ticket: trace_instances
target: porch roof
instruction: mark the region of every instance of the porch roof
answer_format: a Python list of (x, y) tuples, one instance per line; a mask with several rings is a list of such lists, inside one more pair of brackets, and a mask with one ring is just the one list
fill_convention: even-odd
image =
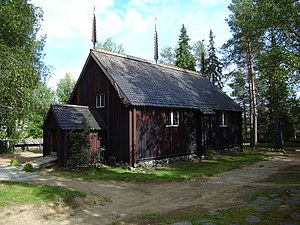
[(62, 104), (58, 105), (59, 104), (55, 105), (51, 105), (51, 111), (52, 111), (60, 129), (65, 130), (84, 130), (88, 129), (93, 130), (104, 130), (108, 129), (106, 124), (100, 115), (95, 108), (91, 108), (87, 106), (73, 105)]

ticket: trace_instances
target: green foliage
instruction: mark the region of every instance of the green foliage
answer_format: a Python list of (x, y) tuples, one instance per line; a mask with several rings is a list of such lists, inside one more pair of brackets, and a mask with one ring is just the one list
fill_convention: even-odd
[(72, 74), (68, 72), (69, 73), (66, 73), (64, 78), (59, 80), (57, 87), (56, 94), (59, 102), (62, 103), (67, 103), (70, 97), (74, 87), (76, 83)]
[[(292, 103), (297, 100), (295, 93), (299, 85), (299, 51), (300, 47), (299, 30), (300, 21), (299, 16), (300, 2), (284, 0), (283, 1), (261, 0), (233, 0), (229, 7), (231, 13), (227, 22), (230, 27), (233, 37), (223, 46), (225, 62), (226, 66), (230, 65), (233, 70), (229, 74), (234, 81), (241, 78), (236, 76), (243, 74), (244, 80), (248, 80), (249, 84), (243, 91), (240, 85), (231, 85), (234, 89), (234, 94), (239, 96), (241, 100), (245, 97), (244, 93), (248, 94), (248, 101), (241, 101), (244, 107), (249, 108), (245, 112), (248, 118), (243, 122), (250, 124), (251, 131), (253, 130), (252, 119), (257, 115), (254, 111), (254, 98), (257, 98), (259, 136), (266, 141), (272, 142), (275, 148), (281, 148), (284, 140), (289, 140), (297, 127), (294, 122), (294, 108)], [(251, 87), (252, 81), (255, 82), (255, 92), (251, 91)], [(251, 76), (251, 66), (254, 71), (254, 76)], [(248, 70), (244, 72), (245, 65), (247, 65)], [(245, 89), (249, 87), (249, 92)]]
[(33, 167), (32, 162), (31, 161), (27, 162), (27, 160), (22, 169), (22, 171), (30, 172), (34, 172), (35, 170)]
[(70, 153), (70, 154), (69, 158), (67, 162), (67, 166), (70, 168), (76, 168), (85, 167), (93, 165), (100, 167), (102, 162), (104, 161), (103, 154), (105, 150), (103, 146), (98, 149), (91, 149), (90, 144), (90, 140), (95, 138), (99, 138), (95, 135), (96, 136), (91, 136), (88, 129), (86, 131), (78, 132), (69, 132), (68, 136), (71, 142)]
[(221, 88), (223, 87), (223, 83), (222, 78), (223, 78), (222, 71), (222, 64), (218, 58), (217, 54), (216, 56), (217, 51), (214, 45), (214, 37), (215, 37), (212, 31), (213, 30), (210, 30), (209, 39), (209, 44), (207, 50), (207, 58), (205, 62), (205, 66), (203, 71), (204, 73), (212, 83)]
[(176, 58), (175, 65), (180, 68), (186, 69), (193, 70), (195, 71), (195, 67), (196, 61), (194, 57), (191, 52), (192, 49), (188, 42), (190, 41), (190, 39), (187, 34), (187, 31), (183, 24), (181, 29), (180, 30), (180, 34), (178, 43), (178, 47), (176, 50)]
[(12, 158), (10, 162), (10, 166), (12, 166), (16, 167), (20, 165), (20, 161), (15, 157), (13, 158)]
[(286, 2), (285, 7), (280, 3), (266, 0), (268, 1), (257, 1), (257, 7), (260, 13), (258, 15), (263, 22), (261, 28), (264, 32), (264, 35), (260, 38), (260, 42), (263, 43), (260, 54), (257, 55), (257, 67), (260, 73), (260, 78), (265, 88), (262, 93), (268, 104), (268, 115), (270, 119), (269, 130), (270, 141), (273, 143), (275, 148), (283, 148), (283, 137), (286, 141), (293, 133), (295, 128), (292, 123), (293, 115), (289, 115), (291, 105), (289, 99), (294, 98), (293, 94), (296, 86), (299, 79), (296, 74), (300, 72), (290, 63), (295, 57), (291, 47), (291, 41), (287, 38), (286, 33), (292, 31), (285, 26), (286, 22), (282, 22), (293, 19), (297, 20), (298, 19), (295, 13), (296, 8), (300, 6), (300, 2), (296, 3)]
[(32, 96), (32, 107), (30, 111), (25, 119), (26, 119), (24, 123), (25, 125), (23, 129), (26, 130), (26, 135), (27, 137), (36, 138), (41, 138), (43, 135), (43, 123), (47, 113), (51, 105), (56, 103), (55, 96), (55, 92), (48, 87), (47, 86), (44, 82), (39, 82), (37, 88), (33, 91)]
[(107, 38), (105, 42), (99, 42), (97, 43), (97, 47), (103, 49), (107, 51), (116, 53), (121, 54), (125, 54), (125, 51), (123, 47), (123, 44), (121, 44), (117, 45), (112, 39), (110, 36), (109, 38)]
[(42, 10), (33, 6), (31, 3), (21, 0), (12, 1), (6, 0), (1, 0), (0, 3), (0, 78), (0, 123), (6, 126), (7, 130), (6, 136), (13, 139), (16, 132), (16, 121), (23, 120), (31, 109), (31, 95), (40, 80), (46, 77), (49, 71), (42, 61), (43, 57), (42, 51), (44, 46), (45, 38), (43, 37), (38, 38), (37, 34), (40, 28), (40, 22), (42, 19)]
[(213, 149), (208, 149), (206, 153), (206, 158), (210, 160), (213, 159), (215, 159), (217, 155), (217, 152)]
[(204, 40), (200, 41), (196, 41), (198, 42), (194, 43), (192, 48), (194, 52), (194, 57), (196, 61), (196, 65), (202, 73), (204, 73), (205, 68), (205, 64), (207, 56), (205, 47), (204, 42)]
[(245, 141), (249, 141), (248, 130), (247, 126), (248, 122), (247, 115), (249, 115), (249, 108), (247, 107), (249, 103), (249, 101), (247, 89), (247, 82), (245, 72), (240, 68), (239, 68), (235, 71), (231, 71), (232, 80), (229, 84), (229, 85), (233, 90), (231, 94), (231, 98), (232, 96), (236, 102), (240, 104), (241, 107), (242, 105), (243, 111), (243, 140)]
[(158, 61), (159, 63), (169, 65), (175, 65), (175, 58), (176, 56), (174, 48), (171, 47), (171, 46), (167, 46), (163, 48), (162, 47), (160, 54), (161, 57), (160, 58)]
[(70, 154), (69, 158), (67, 162), (67, 166), (71, 168), (73, 168), (85, 166), (88, 164), (88, 155), (85, 150), (89, 143), (84, 132), (76, 133), (78, 132), (70, 132), (68, 135), (69, 138), (71, 142)]
[[(65, 188), (45, 185), (35, 185), (22, 183), (12, 182), (0, 182), (0, 207), (16, 204), (25, 203), (33, 203), (56, 202), (60, 202), (77, 197), (85, 197), (86, 194), (82, 192), (74, 190), (70, 190)], [(66, 201), (67, 204), (70, 201)]]
[(78, 178), (86, 180), (112, 180), (135, 181), (168, 181), (191, 180), (199, 177), (208, 176), (212, 176), (219, 173), (233, 169), (237, 168), (241, 165), (250, 164), (263, 160), (263, 155), (260, 153), (234, 153), (220, 157), (216, 160), (207, 161), (199, 162), (179, 162), (171, 165), (167, 168), (151, 171), (144, 170), (140, 171), (132, 171), (122, 168), (111, 167), (104, 165), (100, 168), (96, 168), (95, 166), (84, 168), (75, 171), (71, 170), (65, 170), (57, 171), (61, 175), (65, 176), (69, 178)]

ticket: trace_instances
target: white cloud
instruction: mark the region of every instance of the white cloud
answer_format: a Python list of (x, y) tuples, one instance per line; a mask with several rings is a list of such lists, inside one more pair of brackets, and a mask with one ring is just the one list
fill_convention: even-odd
[[(118, 44), (123, 44), (125, 51), (127, 54), (148, 59), (153, 59), (153, 45), (154, 17), (157, 16), (157, 27), (159, 40), (159, 50), (165, 46), (176, 46), (178, 40), (180, 27), (185, 24), (188, 34), (191, 39), (191, 43), (204, 38), (208, 42), (209, 30), (212, 29), (215, 35), (216, 46), (219, 47), (225, 42), (230, 35), (228, 27), (224, 20), (229, 14), (227, 7), (231, 0), (133, 0), (125, 1), (121, 0), (96, 0), (97, 36), (98, 41), (105, 41), (109, 36)], [(93, 0), (53, 0), (49, 1), (41, 0), (32, 0), (33, 4), (42, 7), (44, 12), (44, 22), (42, 25), (43, 32), (47, 34), (46, 51), (46, 63), (54, 66), (55, 70), (50, 82), (54, 86), (58, 79), (63, 77), (66, 72), (71, 71), (75, 77), (79, 75), (89, 51), (92, 46), (91, 40), (92, 28)]]
[(64, 78), (65, 74), (69, 72), (73, 75), (74, 79), (77, 80), (81, 72), (82, 68), (83, 67), (79, 64), (80, 65), (76, 68), (74, 68), (74, 66), (67, 67), (61, 70), (58, 70), (54, 72), (51, 77), (48, 78), (47, 82), (47, 86), (54, 90), (56, 90), (58, 82), (60, 81), (60, 79)]
[[(50, 39), (50, 43), (53, 43), (53, 40), (58, 41), (55, 39), (69, 39), (76, 36), (77, 37), (79, 36), (86, 39), (86, 38), (91, 36), (91, 29), (93, 9), (93, 0), (84, 1), (80, 0), (53, 0), (49, 1), (37, 0), (33, 0), (33, 5), (42, 7), (44, 14), (44, 22), (42, 25), (43, 32), (47, 34), (48, 40)], [(96, 1), (96, 13), (100, 14), (104, 12), (113, 5), (113, 0), (106, 0), (101, 2), (100, 6), (100, 1)]]
[(224, 2), (227, 0), (196, 0), (194, 1), (198, 3), (202, 6), (206, 8), (212, 7), (216, 7), (222, 5), (224, 5)]

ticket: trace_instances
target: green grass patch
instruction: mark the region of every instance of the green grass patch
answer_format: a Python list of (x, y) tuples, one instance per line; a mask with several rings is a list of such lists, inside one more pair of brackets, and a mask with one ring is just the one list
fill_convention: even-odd
[[(291, 215), (299, 212), (300, 206), (295, 204), (293, 205), (286, 205), (287, 201), (294, 198), (299, 198), (300, 194), (292, 192), (291, 189), (272, 189), (266, 191), (260, 192), (250, 197), (248, 204), (244, 206), (225, 210), (221, 210), (213, 212), (207, 212), (200, 206), (196, 206), (190, 207), (164, 214), (148, 214), (132, 217), (122, 221), (118, 221), (112, 224), (123, 224), (140, 225), (149, 224), (156, 225), (171, 224), (179, 222), (190, 222), (193, 224), (205, 224), (209, 222), (220, 225), (237, 224), (250, 224), (247, 220), (250, 216), (255, 216), (262, 220), (258, 223), (263, 225), (278, 224), (278, 222), (284, 222), (292, 224), (296, 224), (299, 219), (294, 219)], [(280, 205), (274, 206), (264, 206), (258, 205), (258, 206), (266, 209), (266, 211), (262, 212), (254, 210), (253, 207), (257, 205), (255, 200), (260, 197), (264, 199), (267, 203), (276, 199), (280, 201)], [(289, 210), (278, 210), (286, 207)], [(299, 186), (297, 190), (300, 190)]]
[(56, 202), (70, 202), (70, 199), (77, 197), (84, 197), (86, 193), (75, 190), (72, 190), (61, 187), (52, 186), (44, 185), (35, 185), (23, 183), (15, 182), (0, 182), (0, 207), (1, 207), (13, 204), (26, 203), (33, 203)]
[(249, 165), (264, 159), (263, 153), (256, 152), (248, 153), (239, 152), (222, 156), (215, 160), (210, 160), (198, 162), (189, 162), (191, 161), (178, 162), (167, 166), (169, 167), (146, 170), (131, 171), (127, 169), (112, 167), (106, 165), (99, 168), (92, 167), (75, 170), (69, 170), (57, 169), (54, 173), (70, 178), (74, 178), (86, 180), (111, 180), (134, 181), (173, 181), (190, 180), (201, 177), (212, 176), (219, 173)]

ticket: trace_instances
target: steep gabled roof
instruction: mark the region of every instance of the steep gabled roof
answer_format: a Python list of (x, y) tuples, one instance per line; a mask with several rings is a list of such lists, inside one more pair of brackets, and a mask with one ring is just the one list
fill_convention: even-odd
[(53, 113), (60, 129), (65, 130), (84, 130), (88, 128), (88, 129), (95, 130), (104, 130), (107, 128), (106, 124), (103, 120), (96, 109), (87, 107), (89, 106), (70, 105), (64, 104), (62, 105), (53, 105), (51, 106), (51, 110)]
[(91, 50), (91, 55), (95, 60), (115, 87), (118, 93), (121, 92), (130, 104), (134, 106), (150, 106), (176, 108), (184, 108), (199, 109), (205, 114), (212, 114), (216, 110), (225, 110), (242, 111), (242, 108), (237, 104), (228, 96), (199, 73), (164, 65), (156, 64), (152, 62), (133, 57), (120, 55), (100, 50)]

